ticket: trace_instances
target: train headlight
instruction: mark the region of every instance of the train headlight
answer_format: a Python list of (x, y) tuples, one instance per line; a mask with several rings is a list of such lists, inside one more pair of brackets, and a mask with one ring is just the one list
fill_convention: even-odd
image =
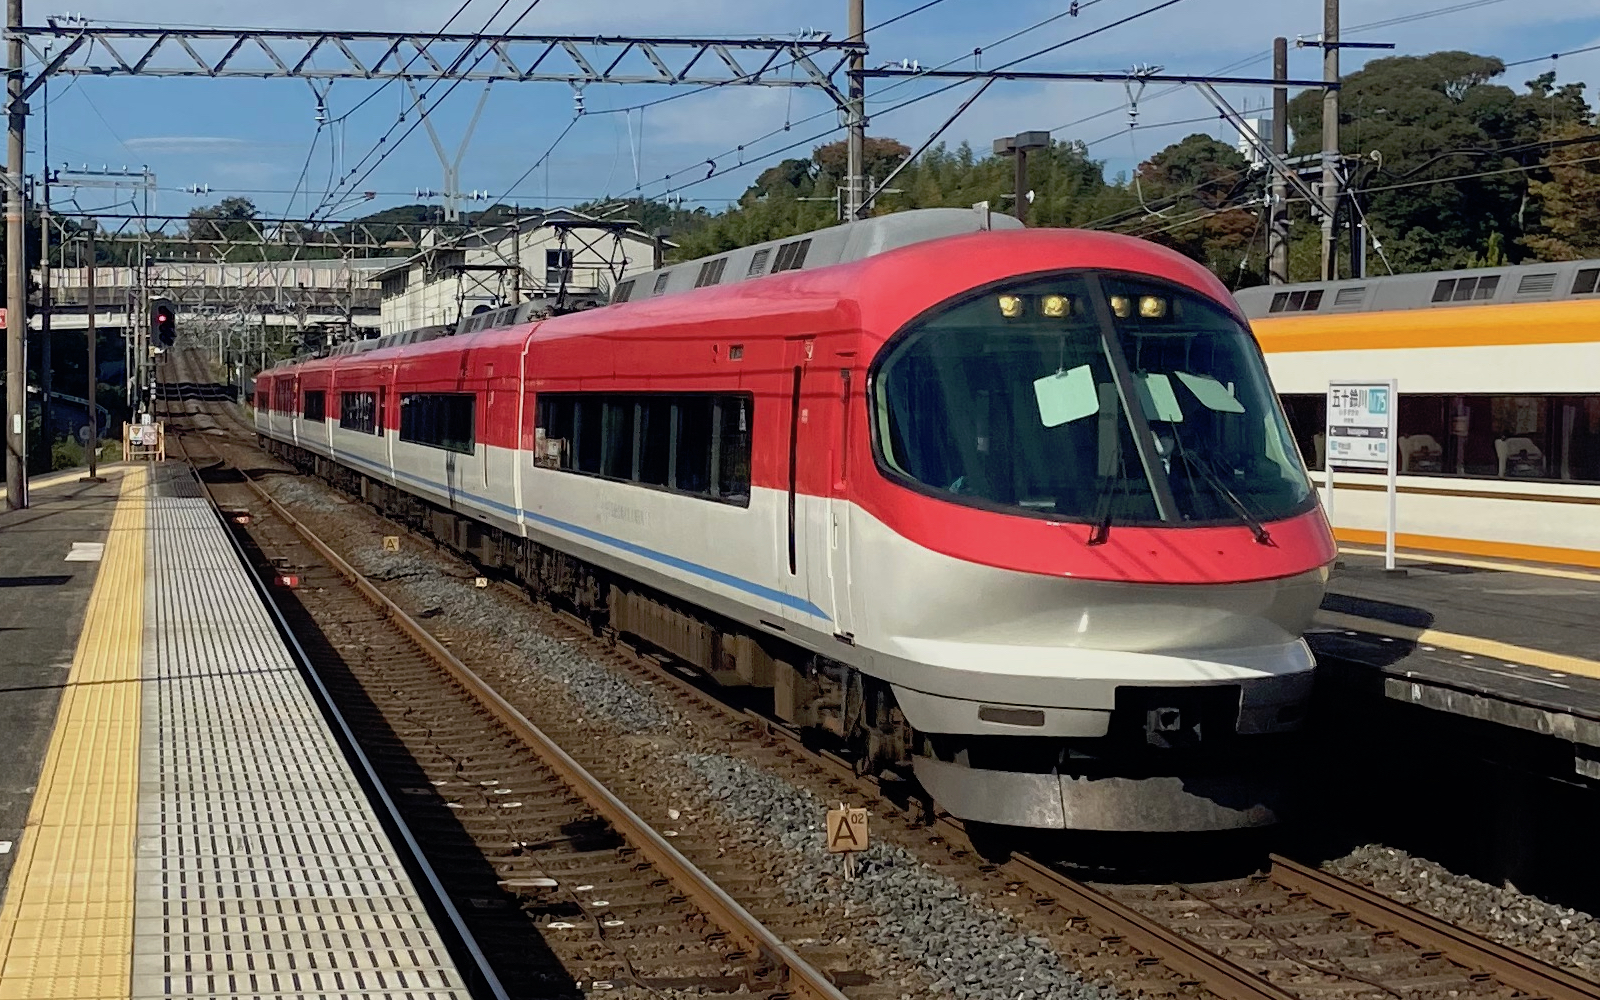
[(1024, 306), (1024, 300), (1019, 296), (1006, 294), (998, 295), (998, 304), (1002, 316), (1008, 319), (1018, 318), (1023, 314)]
[(1142, 318), (1151, 319), (1159, 319), (1166, 316), (1169, 307), (1166, 299), (1156, 296), (1142, 296), (1139, 303), (1139, 313)]
[(1128, 318), (1131, 314), (1131, 302), (1128, 297), (1114, 295), (1110, 297), (1110, 303), (1114, 313), (1117, 318)]
[(1044, 316), (1050, 318), (1061, 318), (1068, 315), (1070, 308), (1070, 298), (1060, 295), (1045, 295), (1041, 301), (1041, 311)]

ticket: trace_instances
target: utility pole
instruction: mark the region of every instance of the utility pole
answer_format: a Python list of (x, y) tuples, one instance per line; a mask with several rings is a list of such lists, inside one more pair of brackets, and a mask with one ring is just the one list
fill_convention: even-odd
[(43, 444), (50, 450), (54, 439), (52, 416), (53, 394), (53, 350), (51, 320), (50, 275), (50, 183), (49, 168), (48, 85), (41, 87), (41, 125), (42, 131), (40, 187), (40, 292), (39, 313), (41, 329), (40, 354), (41, 422), (45, 435)]
[[(1288, 241), (1289, 237), (1288, 186), (1282, 170), (1273, 169), (1271, 187), (1268, 262), (1269, 284), (1284, 284), (1288, 282)], [(1273, 131), (1271, 139), (1273, 151), (1281, 158), (1288, 155), (1288, 87), (1275, 87), (1273, 94)], [(1274, 79), (1288, 80), (1287, 38), (1277, 37), (1273, 45)]]
[[(862, 178), (864, 171), (865, 111), (864, 83), (865, 53), (857, 49), (850, 54), (847, 78), (847, 114), (848, 123), (845, 222), (855, 221), (860, 215), (863, 197)], [(864, 0), (849, 0), (849, 41), (858, 44), (864, 43)]]
[(95, 241), (92, 228), (88, 240), (89, 249), (86, 285), (87, 296), (86, 319), (88, 385), (86, 394), (89, 420), (88, 459), (89, 474), (85, 481), (98, 481), (97, 466), (99, 447), (97, 389), (98, 384), (96, 301), (97, 296), (95, 246)]
[[(9, 509), (27, 508), (27, 469), (26, 274), (23, 189), (25, 126), (23, 43), (21, 37), (12, 33), (7, 43), (8, 71), (8, 158), (5, 179), (5, 205), (7, 268), (6, 356), (7, 360), (6, 441), (6, 502)], [(7, 27), (13, 31), (23, 24), (23, 0), (7, 0)]]
[(1335, 280), (1338, 270), (1336, 234), (1336, 219), (1340, 202), (1340, 154), (1339, 99), (1340, 65), (1339, 54), (1340, 17), (1339, 0), (1324, 0), (1324, 26), (1322, 44), (1325, 82), (1333, 85), (1324, 89), (1322, 116), (1322, 198), (1329, 210), (1322, 220), (1322, 280)]

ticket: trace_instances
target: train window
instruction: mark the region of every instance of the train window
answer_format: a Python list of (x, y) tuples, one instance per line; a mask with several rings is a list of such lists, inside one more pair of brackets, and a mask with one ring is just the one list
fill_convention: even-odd
[(763, 274), (771, 253), (771, 248), (763, 248), (754, 253), (747, 270), (747, 278)]
[(1288, 305), (1289, 296), (1289, 292), (1277, 292), (1273, 298), (1270, 307), (1269, 312), (1276, 313), (1284, 311)]
[(609, 478), (632, 479), (633, 475), (635, 415), (633, 402), (625, 397), (607, 398), (601, 405), (602, 420), (601, 473)]
[(749, 395), (541, 393), (536, 409), (538, 450), (534, 462), (542, 467), (599, 475), (610, 479), (749, 506), (753, 401)]
[(652, 295), (658, 295), (663, 294), (667, 287), (670, 275), (670, 272), (664, 272), (657, 276), (653, 286)]
[(725, 397), (718, 400), (719, 429), (718, 466), (718, 493), (725, 499), (748, 501), (751, 481), (750, 458), (751, 454), (750, 437), (749, 402), (743, 397)]
[(1442, 279), (1437, 282), (1431, 301), (1435, 303), (1447, 302), (1451, 300), (1456, 284), (1456, 279)]
[[(1400, 471), (1403, 475), (1600, 483), (1600, 395), (1558, 395), (1550, 396), (1402, 394), (1397, 418)], [(1322, 394), (1285, 395), (1282, 400), (1297, 442), (1311, 467), (1321, 468), (1319, 447), (1325, 419), (1325, 400)]]
[(634, 289), (635, 282), (631, 279), (617, 284), (614, 292), (612, 301), (615, 303), (620, 303), (628, 301)]
[(642, 483), (659, 486), (669, 486), (672, 451), (674, 405), (668, 397), (641, 397), (639, 404), (639, 469), (638, 480)]
[[(1253, 341), (1244, 326), (1211, 301), (1172, 285), (1119, 275), (1090, 279), (1071, 272), (1032, 278), (962, 297), (922, 318), (896, 338), (872, 374), (876, 450), (884, 471), (943, 500), (1012, 513), (1100, 525), (1238, 522), (1240, 509), (1265, 522), (1295, 515), (1313, 504), (1310, 486)], [(1304, 309), (1308, 296), (1305, 290), (1290, 293), (1287, 310)]]
[(352, 430), (367, 434), (375, 433), (376, 424), (375, 397), (373, 393), (361, 392), (346, 392), (341, 394), (340, 425), (342, 429)]
[(574, 422), (575, 454), (572, 467), (577, 471), (597, 474), (601, 472), (601, 465), (603, 450), (603, 405), (599, 397), (589, 397), (576, 400)]
[(319, 390), (305, 392), (303, 396), (303, 407), (302, 412), (303, 420), (321, 422), (325, 420), (325, 393)]
[(476, 395), (467, 393), (411, 393), (401, 395), (400, 440), (467, 454), (475, 453), (475, 419)]
[(537, 419), (535, 464), (547, 468), (572, 469), (575, 408), (575, 401), (571, 396), (540, 394), (537, 405)]
[(712, 451), (712, 399), (708, 396), (681, 397), (678, 402), (679, 419), (674, 477), (676, 488), (684, 492), (709, 495), (711, 489)]
[(1594, 293), (1600, 281), (1600, 268), (1586, 268), (1578, 271), (1572, 288), (1572, 295), (1585, 295)]

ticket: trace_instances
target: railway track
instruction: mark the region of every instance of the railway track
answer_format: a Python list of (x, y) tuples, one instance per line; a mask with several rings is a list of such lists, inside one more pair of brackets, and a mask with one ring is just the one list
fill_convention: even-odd
[[(966, 881), (1030, 927), (1048, 930), (1051, 943), (1094, 977), (1119, 983), (1127, 992), (1181, 996), (1208, 994), (1231, 1000), (1460, 996), (1577, 998), (1600, 996), (1600, 986), (1452, 927), (1334, 876), (1275, 857), (1269, 873), (1254, 878), (1199, 885), (1093, 887), (1023, 855), (992, 863), (978, 857), (961, 823), (938, 817), (922, 834), (921, 859)], [(820, 781), (830, 792), (868, 803), (883, 817), (905, 817), (897, 790), (856, 775), (848, 761), (804, 746), (798, 733), (716, 700), (663, 657), (603, 640), (561, 616), (529, 604), (539, 626), (562, 630), (600, 659), (674, 690), (700, 710), (723, 718), (742, 755), (752, 754), (760, 765), (799, 780)], [(529, 782), (515, 775), (520, 764), (482, 778), (473, 794), (496, 824), (504, 818), (493, 795), (503, 785), (482, 785), (481, 781)], [(735, 962), (752, 954), (742, 948), (708, 983), (727, 987), (740, 975), (764, 987), (770, 983)], [(537, 864), (523, 863), (512, 881), (555, 878)], [(430, 714), (412, 717), (411, 733), (432, 733), (437, 720)], [(414, 620), (418, 634), (407, 637), (415, 647), (438, 643)], [(477, 694), (479, 718), (499, 696), (490, 691)], [(332, 549), (317, 554), (328, 565), (342, 562)], [(387, 599), (368, 581), (368, 602)], [(871, 984), (861, 984), (851, 994), (868, 995)], [(397, 758), (417, 747), (395, 746)], [(233, 417), (215, 415), (216, 428)], [(465, 801), (455, 812), (472, 815)]]
[[(322, 679), (435, 870), (439, 872), (509, 996), (557, 997), (633, 987), (652, 993), (776, 995), (845, 1000), (835, 982), (790, 947), (536, 727), (247, 477), (222, 473), (225, 459), (206, 433), (180, 437), (186, 460), (211, 472), (207, 489), (220, 509), (248, 519), (247, 533), (262, 573), (315, 599), (277, 601)], [(845, 972), (833, 978), (870, 986)]]

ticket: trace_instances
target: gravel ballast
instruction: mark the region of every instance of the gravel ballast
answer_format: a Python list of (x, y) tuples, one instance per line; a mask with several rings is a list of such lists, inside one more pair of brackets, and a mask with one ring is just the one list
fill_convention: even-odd
[(1437, 863), (1380, 845), (1365, 845), (1338, 859), (1323, 864), (1328, 871), (1368, 886), (1381, 893), (1506, 946), (1532, 954), (1551, 964), (1600, 980), (1600, 921), (1588, 913), (1549, 903), (1531, 896), (1452, 873)]
[(722, 754), (686, 754), (679, 758), (691, 771), (703, 778), (715, 806), (740, 822), (749, 838), (777, 842), (799, 857), (783, 887), (794, 901), (842, 900), (877, 915), (876, 928), (868, 932), (874, 943), (919, 962), (937, 990), (947, 990), (963, 1000), (1012, 1000), (1045, 996), (1070, 1000), (1111, 1000), (1116, 994), (1085, 982), (1063, 965), (1046, 940), (1026, 935), (1006, 916), (964, 893), (953, 881), (935, 873), (898, 846), (877, 842), (859, 857), (854, 880), (843, 880), (840, 857), (828, 853), (821, 819), (828, 807), (814, 795), (746, 762)]
[(425, 605), (450, 626), (482, 635), (494, 636), (514, 649), (519, 664), (563, 685), (589, 716), (610, 721), (628, 733), (640, 733), (661, 728), (667, 715), (653, 693), (641, 690), (585, 654), (575, 641), (559, 639), (516, 624), (527, 612), (526, 606), (490, 588), (475, 588), (470, 570), (458, 576), (440, 571), (439, 557), (366, 548), (352, 554), (351, 560), (358, 570), (377, 581), (401, 583), (415, 601)]

